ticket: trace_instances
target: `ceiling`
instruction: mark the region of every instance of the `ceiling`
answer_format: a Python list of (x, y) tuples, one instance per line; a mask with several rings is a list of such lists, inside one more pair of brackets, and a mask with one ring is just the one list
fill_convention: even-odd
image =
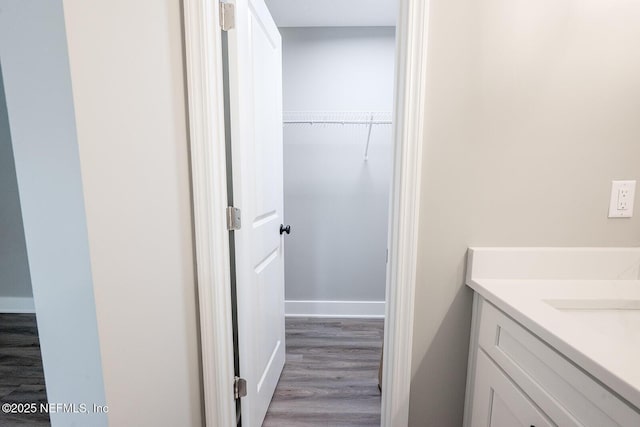
[(395, 26), (397, 11), (397, 0), (265, 0), (277, 26), (282, 27), (316, 27), (323, 26), (327, 27), (346, 26)]

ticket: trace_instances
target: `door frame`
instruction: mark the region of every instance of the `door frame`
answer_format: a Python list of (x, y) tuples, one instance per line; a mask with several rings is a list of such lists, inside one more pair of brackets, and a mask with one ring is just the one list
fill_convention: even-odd
[[(234, 361), (231, 307), (229, 234), (226, 222), (227, 193), (221, 29), (218, 0), (183, 0), (184, 38), (190, 146), (195, 250), (198, 290), (204, 414), (206, 427), (227, 427), (235, 425), (235, 403), (233, 397)], [(429, 4), (429, 0), (399, 0), (399, 14), (396, 30), (396, 63), (394, 113), (394, 163), (390, 204), (389, 239), (389, 259), (387, 270), (381, 426), (386, 427), (405, 427), (408, 423), (413, 331), (414, 301), (417, 259), (422, 159), (422, 149), (425, 139), (425, 113)]]

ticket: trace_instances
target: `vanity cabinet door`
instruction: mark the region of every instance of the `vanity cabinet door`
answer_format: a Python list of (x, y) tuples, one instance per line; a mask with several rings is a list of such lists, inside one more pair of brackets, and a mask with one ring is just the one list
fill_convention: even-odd
[(556, 426), (553, 422), (534, 404), (530, 400), (489, 358), (483, 351), (479, 349), (476, 363), (471, 422), (471, 427), (539, 427)]

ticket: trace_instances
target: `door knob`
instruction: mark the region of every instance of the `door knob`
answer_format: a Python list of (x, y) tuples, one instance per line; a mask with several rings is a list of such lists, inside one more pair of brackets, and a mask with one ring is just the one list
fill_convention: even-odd
[(280, 235), (281, 235), (286, 232), (286, 234), (290, 234), (291, 229), (290, 225), (284, 226), (282, 223), (280, 226)]

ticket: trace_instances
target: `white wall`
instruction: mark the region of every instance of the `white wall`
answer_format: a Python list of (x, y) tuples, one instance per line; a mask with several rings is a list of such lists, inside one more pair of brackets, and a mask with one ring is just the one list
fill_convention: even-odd
[(109, 423), (114, 426), (198, 426), (202, 424), (202, 407), (192, 232), (189, 165), (180, 1), (167, 0), (128, 1), (120, 0), (64, 0), (64, 4), (88, 229), (107, 402), (110, 406)]
[[(385, 301), (385, 284), (389, 185), (391, 177), (391, 163), (392, 149), (391, 126), (375, 126), (372, 132), (369, 161), (364, 161), (367, 126), (284, 125), (285, 221), (292, 226), (292, 232), (285, 240), (286, 257), (285, 262), (287, 311), (308, 310), (290, 301)], [(283, 43), (283, 102), (285, 111), (391, 111), (393, 104), (393, 83), (395, 40), (393, 27), (373, 28), (281, 28)], [(381, 303), (370, 307), (379, 314), (385, 311)]]
[(265, 0), (266, 3), (275, 22), (278, 27), (368, 27), (395, 26), (398, 8), (398, 0), (325, 0), (321, 1), (313, 0)]
[[(61, 0), (22, 1), (0, 0), (0, 53), (26, 241), (48, 400), (53, 403), (104, 405), (105, 401), (88, 242), (74, 115), (62, 5)], [(107, 426), (107, 418), (104, 414), (57, 412), (50, 414), (52, 426)]]
[(26, 247), (13, 153), (2, 74), (0, 69), (0, 312), (32, 311), (34, 310)]
[(393, 104), (393, 91), (395, 42), (394, 27), (343, 27), (315, 28), (280, 28), (283, 44), (283, 107), (285, 111), (391, 111)]
[(462, 418), (472, 294), (464, 288), (465, 254), (467, 246), (636, 246), (640, 244), (640, 214), (628, 220), (606, 218), (612, 179), (640, 179), (640, 56), (637, 49), (640, 38), (640, 3), (626, 0), (600, 1), (432, 0), (429, 32), (428, 87), (424, 149), (418, 277), (416, 295), (410, 425), (417, 427), (460, 427)]

